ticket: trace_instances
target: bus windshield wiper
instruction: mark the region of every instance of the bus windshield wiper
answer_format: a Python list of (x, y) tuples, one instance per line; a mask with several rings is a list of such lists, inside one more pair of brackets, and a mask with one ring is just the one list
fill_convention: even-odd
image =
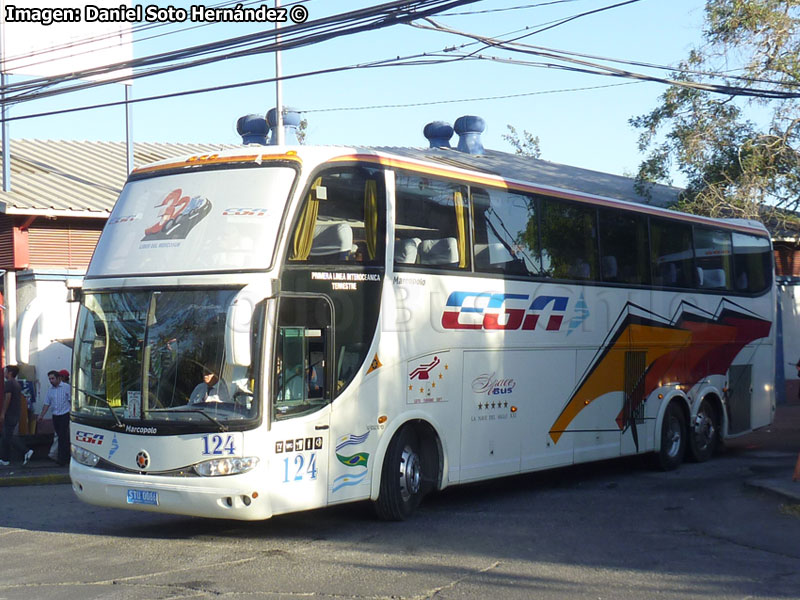
[(196, 413), (200, 414), (218, 426), (220, 432), (228, 432), (228, 427), (217, 419), (206, 412), (202, 409), (198, 408), (187, 409), (178, 407), (176, 408), (151, 409), (147, 412), (154, 413), (160, 413), (173, 412), (184, 413)]
[(121, 429), (125, 429), (125, 425), (116, 413), (110, 403), (104, 398), (80, 388), (76, 388), (76, 392), (77, 391), (97, 400), (103, 403), (110, 411), (115, 421), (117, 426)]

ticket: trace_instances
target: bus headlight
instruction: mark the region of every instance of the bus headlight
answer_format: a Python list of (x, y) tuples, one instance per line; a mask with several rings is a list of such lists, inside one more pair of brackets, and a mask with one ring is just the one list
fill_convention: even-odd
[(80, 464), (91, 467), (95, 467), (100, 460), (99, 456), (83, 448), (71, 444), (71, 456)]
[(194, 465), (193, 468), (197, 474), (206, 477), (222, 476), (246, 473), (256, 467), (258, 463), (258, 457), (245, 457), (241, 458), (222, 458), (205, 461)]

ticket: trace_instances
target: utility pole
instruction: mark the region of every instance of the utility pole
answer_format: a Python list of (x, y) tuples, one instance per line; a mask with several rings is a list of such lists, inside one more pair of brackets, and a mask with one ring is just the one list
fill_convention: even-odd
[[(280, 37), (279, 33), (280, 25), (280, 21), (276, 20), (275, 24), (276, 34), (275, 39), (277, 47), (275, 54), (276, 90), (276, 120), (275, 145), (284, 145), (284, 136), (282, 110), (281, 57), (281, 53), (279, 49), (280, 43)], [(280, 0), (275, 0), (276, 13), (280, 6)]]

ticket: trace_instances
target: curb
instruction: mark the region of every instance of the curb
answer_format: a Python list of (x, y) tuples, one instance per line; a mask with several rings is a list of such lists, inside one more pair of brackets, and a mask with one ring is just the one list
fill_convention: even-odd
[(748, 487), (763, 490), (780, 496), (788, 500), (795, 502), (800, 502), (800, 483), (791, 481), (791, 477), (787, 477), (786, 480), (769, 478), (745, 480), (744, 484)]
[(52, 474), (34, 475), (27, 475), (8, 477), (4, 477), (0, 476), (0, 487), (22, 486), (31, 485), (46, 485), (71, 483), (70, 477), (68, 473), (50, 473)]

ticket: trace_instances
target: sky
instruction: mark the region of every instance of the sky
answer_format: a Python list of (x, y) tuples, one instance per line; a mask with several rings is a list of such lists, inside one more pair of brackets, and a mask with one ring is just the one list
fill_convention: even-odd
[[(284, 104), (299, 109), (308, 122), (308, 144), (379, 146), (427, 146), (422, 130), (426, 123), (439, 119), (452, 123), (461, 115), (479, 115), (488, 123), (482, 139), (486, 148), (513, 151), (503, 137), (509, 124), (540, 137), (541, 159), (616, 174), (633, 175), (643, 157), (637, 146), (637, 133), (627, 121), (655, 109), (665, 85), (487, 60), (474, 60), (423, 66), (397, 66), (378, 69), (361, 69), (284, 81), (282, 91)], [(701, 42), (704, 0), (641, 0), (585, 16), (521, 40), (528, 44), (598, 56), (674, 66)], [(135, 104), (132, 109), (132, 140), (140, 142), (240, 143), (235, 120), (246, 114), (263, 114), (276, 103), (273, 83)], [(464, 37), (399, 25), (377, 31), (360, 33), (281, 53), (282, 72), (286, 76), (315, 70), (440, 50), (470, 42)], [(615, 4), (615, 0), (483, 0), (436, 17), (436, 21), (451, 28), (492, 37), (527, 28), (531, 32), (552, 21)], [(134, 81), (129, 95), (135, 99), (166, 93), (273, 77), (276, 71), (274, 54), (261, 55)], [(125, 114), (122, 106), (11, 122), (11, 137), (31, 139), (125, 140)], [(221, 23), (193, 28), (191, 22), (162, 26), (134, 37), (134, 55), (138, 57), (250, 33), (264, 25)], [(10, 117), (124, 99), (123, 85), (116, 84), (12, 107)], [(357, 0), (308, 0), (305, 4), (310, 20), (377, 4)], [(533, 61), (538, 58), (494, 50), (493, 56)], [(189, 7), (189, 2), (170, 2), (175, 7)], [(11, 75), (11, 83), (25, 80), (23, 76)], [(155, 33), (164, 34), (155, 39), (142, 39)], [(169, 7), (169, 0), (153, 3)]]

